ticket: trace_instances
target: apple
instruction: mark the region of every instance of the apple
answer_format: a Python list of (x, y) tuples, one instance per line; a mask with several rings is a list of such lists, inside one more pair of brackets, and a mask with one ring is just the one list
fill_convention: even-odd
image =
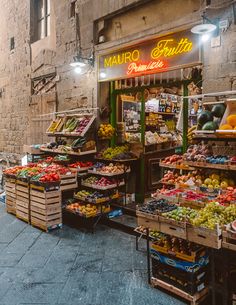
[(227, 181), (222, 181), (220, 185), (221, 187), (221, 188), (225, 189), (229, 186), (228, 185)]

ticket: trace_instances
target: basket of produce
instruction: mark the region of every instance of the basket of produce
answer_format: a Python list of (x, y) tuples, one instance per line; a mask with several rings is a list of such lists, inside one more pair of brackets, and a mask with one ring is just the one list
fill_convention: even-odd
[(235, 147), (230, 145), (213, 145), (212, 147), (213, 155), (216, 156), (227, 156), (231, 157), (235, 156)]
[(99, 127), (98, 132), (98, 136), (101, 140), (106, 139), (108, 140), (112, 138), (112, 137), (115, 133), (115, 128), (110, 124), (101, 124)]
[(71, 146), (73, 151), (74, 151), (78, 152), (83, 146), (86, 142), (86, 139), (84, 137), (80, 137), (78, 138), (72, 142)]
[(62, 165), (66, 165), (70, 162), (70, 158), (66, 155), (58, 155), (54, 157), (54, 163), (56, 163)]

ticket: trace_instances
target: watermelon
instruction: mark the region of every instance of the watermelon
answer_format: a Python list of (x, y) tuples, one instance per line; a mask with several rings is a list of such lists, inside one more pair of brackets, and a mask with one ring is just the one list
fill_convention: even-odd
[(218, 127), (217, 123), (212, 121), (208, 121), (210, 122), (205, 123), (202, 128), (202, 130), (213, 130), (213, 131), (217, 129)]
[(215, 105), (214, 105), (211, 111), (212, 115), (218, 118), (222, 118), (224, 114), (226, 108), (224, 104), (217, 104)]
[(202, 111), (199, 115), (198, 118), (197, 117), (198, 123), (199, 125), (203, 125), (208, 122), (211, 121), (213, 121), (213, 116), (211, 112), (207, 110)]

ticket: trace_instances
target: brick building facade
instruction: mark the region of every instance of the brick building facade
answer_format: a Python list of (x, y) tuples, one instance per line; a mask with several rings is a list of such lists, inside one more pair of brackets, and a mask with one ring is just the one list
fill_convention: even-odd
[[(43, 131), (48, 123), (47, 118), (43, 116), (40, 125), (35, 118), (39, 114), (81, 107), (99, 107), (105, 102), (99, 98), (100, 88), (97, 83), (96, 76), (97, 63), (95, 59), (95, 67), (90, 69), (86, 74), (76, 75), (69, 64), (80, 47), (83, 56), (88, 57), (94, 51), (96, 60), (98, 52), (142, 39), (147, 39), (153, 35), (158, 35), (185, 27), (191, 28), (194, 24), (200, 23), (202, 13), (205, 8), (205, 1), (187, 0), (69, 0), (51, 0), (49, 13), (50, 17), (50, 34), (40, 40), (37, 36), (35, 9), (38, 0), (9, 1), (1, 0), (0, 18), (1, 22), (0, 35), (0, 154), (18, 158), (22, 152), (23, 144), (39, 143), (46, 140)], [(207, 92), (236, 89), (236, 8), (232, 1), (226, 1), (212, 0), (211, 9), (207, 9), (207, 16), (213, 20), (229, 20), (229, 27), (226, 32), (220, 34), (221, 38), (221, 44), (213, 48), (210, 41), (203, 45), (203, 90)], [(104, 37), (104, 43), (98, 43), (100, 35)], [(107, 90), (106, 85), (101, 90)], [(78, 32), (80, 37), (78, 41)]]

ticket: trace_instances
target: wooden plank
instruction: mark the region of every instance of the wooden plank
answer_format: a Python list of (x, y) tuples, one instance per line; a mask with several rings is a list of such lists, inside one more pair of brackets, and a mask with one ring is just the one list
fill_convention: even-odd
[(29, 184), (28, 186), (28, 182), (25, 182), (20, 180), (16, 180), (16, 187), (22, 186), (26, 188), (28, 188)]
[(29, 202), (26, 202), (17, 200), (16, 203), (16, 208), (21, 207), (28, 209), (29, 207)]
[(155, 278), (151, 278), (151, 285), (154, 287), (159, 287), (163, 288), (172, 293), (179, 296), (184, 299), (189, 301), (193, 303), (191, 304), (197, 304), (198, 300), (201, 300), (208, 295), (209, 291), (208, 287), (204, 289), (200, 292), (195, 293), (197, 294), (192, 295), (176, 287), (161, 280)]
[(62, 221), (56, 220), (58, 221), (52, 222), (51, 221), (50, 225), (48, 224), (44, 224), (46, 223), (36, 218), (31, 218), (31, 225), (35, 227), (39, 228), (44, 231), (47, 232), (50, 230), (58, 228), (61, 228), (62, 226)]
[(69, 179), (65, 179), (61, 180), (61, 186), (64, 185), (70, 184), (74, 184), (77, 183), (77, 179), (73, 178)]
[(18, 196), (17, 196), (16, 200), (19, 201), (21, 201), (29, 204), (29, 198)]
[(29, 207), (25, 207), (17, 204), (16, 207), (16, 211), (20, 211), (25, 213), (28, 214), (29, 214)]
[(18, 186), (17, 184), (16, 188), (16, 192), (19, 191), (26, 193), (29, 193), (29, 188), (22, 186)]
[[(187, 229), (187, 239), (192, 242), (208, 247), (212, 248), (219, 249), (221, 248), (221, 244), (222, 242), (221, 237), (217, 231), (211, 230), (214, 231), (210, 233), (210, 230), (201, 230), (201, 228), (199, 228), (188, 226)], [(214, 233), (215, 231), (215, 235)]]
[(6, 196), (13, 198), (16, 198), (16, 193), (14, 192), (4, 191), (6, 192)]
[(28, 222), (29, 220), (29, 215), (26, 213), (22, 211), (18, 210), (16, 210), (16, 217), (20, 219)]
[(7, 202), (10, 203), (14, 204), (16, 200), (15, 198), (8, 196), (6, 196), (6, 204)]
[(32, 195), (36, 197), (47, 199), (55, 197), (59, 197), (61, 196), (60, 191), (60, 190), (46, 192), (42, 192), (34, 190), (31, 189), (30, 191), (30, 195)]
[(21, 197), (23, 197), (29, 199), (29, 195), (30, 194), (19, 191), (17, 191), (16, 196), (16, 198)]
[(59, 196), (60, 197), (55, 197), (47, 199), (48, 198), (42, 198), (34, 196), (31, 196), (30, 200), (32, 201), (30, 202), (36, 202), (46, 205), (54, 203), (61, 203), (61, 197)]
[(47, 216), (59, 213), (61, 214), (62, 213), (62, 209), (61, 206), (57, 205), (53, 205), (53, 207), (47, 207), (47, 209), (40, 208), (33, 205), (31, 205), (30, 210), (31, 208), (31, 212), (35, 212), (39, 214)]
[(61, 213), (58, 213), (50, 215), (43, 215), (33, 211), (31, 211), (31, 216), (37, 218), (46, 222), (52, 221), (58, 219), (60, 219), (62, 215)]
[(7, 205), (6, 207), (6, 211), (11, 214), (16, 215), (16, 208), (15, 207), (11, 207)]
[(5, 187), (12, 189), (15, 189), (15, 183), (6, 181), (5, 183)]
[(65, 185), (61, 186), (61, 191), (67, 190), (70, 189), (74, 189), (78, 187), (78, 183), (77, 182), (73, 184)]
[(30, 205), (35, 207), (39, 207), (38, 208), (46, 210), (51, 207), (57, 206), (61, 206), (61, 202), (60, 204), (58, 203), (54, 203), (47, 205), (44, 204), (39, 202), (31, 201), (31, 204)]

